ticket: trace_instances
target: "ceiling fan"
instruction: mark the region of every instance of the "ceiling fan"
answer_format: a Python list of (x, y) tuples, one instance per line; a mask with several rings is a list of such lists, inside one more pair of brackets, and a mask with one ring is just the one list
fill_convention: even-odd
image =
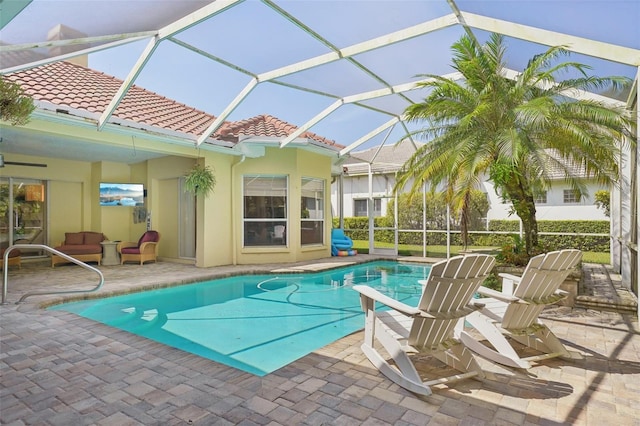
[(19, 162), (5, 161), (4, 158), (4, 154), (0, 154), (0, 168), (4, 167), (6, 163), (6, 165), (16, 165), (20, 166), (37, 167), (47, 167), (47, 165), (45, 164), (39, 163)]
[[(0, 153), (0, 168), (2, 168), (6, 165), (16, 165), (20, 166), (37, 167), (47, 167), (47, 164), (37, 163), (21, 162), (5, 161), (4, 156), (4, 154)], [(3, 140), (4, 139), (0, 137), (0, 144)]]

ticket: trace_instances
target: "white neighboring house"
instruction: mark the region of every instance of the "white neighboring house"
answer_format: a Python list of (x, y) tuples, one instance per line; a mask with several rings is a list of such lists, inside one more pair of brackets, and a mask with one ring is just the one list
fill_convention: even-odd
[[(587, 181), (588, 195), (581, 200), (577, 200), (569, 185), (562, 178), (553, 181), (547, 192), (536, 200), (536, 220), (610, 220), (604, 213), (604, 210), (596, 207), (594, 193), (599, 190), (609, 190), (609, 188), (592, 180)], [(496, 193), (491, 182), (486, 181), (482, 183), (489, 198), (490, 208), (487, 215), (487, 220), (510, 219), (517, 219), (517, 214), (509, 215), (510, 204), (504, 204), (501, 199)]]
[[(396, 173), (422, 143), (415, 143), (405, 140), (399, 144), (372, 148), (365, 150), (352, 152), (350, 158), (343, 163), (342, 186), (342, 212), (344, 217), (368, 216), (368, 201), (370, 192), (373, 199), (373, 217), (386, 216), (389, 200), (393, 197), (392, 193), (396, 180)], [(564, 180), (564, 176), (559, 170), (552, 175), (553, 181), (550, 189), (536, 201), (536, 216), (538, 220), (608, 220), (603, 210), (596, 206), (594, 195), (597, 190), (610, 190), (607, 186), (602, 185), (593, 180), (586, 181), (588, 196), (578, 201), (568, 184)], [(509, 215), (510, 204), (505, 204), (495, 192), (492, 182), (484, 181), (482, 190), (487, 194), (490, 206), (486, 220), (510, 219), (517, 220), (516, 214)], [(331, 190), (331, 201), (334, 218), (340, 216), (339, 194), (340, 190), (340, 177), (333, 182)], [(368, 176), (371, 169), (371, 182)]]
[[(396, 180), (396, 173), (421, 144), (405, 140), (398, 144), (372, 148), (361, 151), (354, 151), (350, 153), (350, 157), (343, 163), (342, 184), (343, 194), (342, 201), (343, 217), (368, 217), (368, 201), (371, 193), (373, 200), (373, 217), (385, 216), (389, 202), (393, 197), (393, 190)], [(339, 195), (340, 191), (340, 177), (332, 183), (331, 192), (331, 201), (334, 217), (340, 217)], [(369, 177), (369, 171), (371, 171), (371, 181)]]

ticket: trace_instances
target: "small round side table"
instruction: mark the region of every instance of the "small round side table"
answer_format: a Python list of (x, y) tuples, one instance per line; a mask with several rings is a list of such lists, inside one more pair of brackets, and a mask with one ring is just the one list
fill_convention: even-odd
[(103, 256), (101, 264), (105, 266), (120, 265), (120, 260), (119, 255), (117, 251), (117, 246), (118, 242), (114, 241), (102, 241), (101, 243), (103, 251)]

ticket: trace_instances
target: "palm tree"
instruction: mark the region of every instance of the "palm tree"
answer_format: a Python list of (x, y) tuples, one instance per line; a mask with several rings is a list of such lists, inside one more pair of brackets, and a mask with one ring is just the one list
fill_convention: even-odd
[[(588, 66), (573, 62), (559, 62), (558, 58), (569, 53), (561, 47), (553, 47), (531, 59), (524, 71), (511, 78), (507, 78), (503, 60), (505, 49), (502, 35), (493, 34), (485, 45), (479, 45), (475, 39), (465, 35), (452, 46), (453, 66), (463, 77), (458, 81), (435, 75), (421, 75), (428, 78), (417, 86), (431, 90), (423, 102), (411, 105), (404, 111), (408, 120), (426, 125), (413, 134), (428, 140), (404, 165), (398, 176), (395, 191), (400, 191), (411, 183), (410, 192), (419, 193), (424, 183), (429, 183), (432, 188), (445, 185), (452, 206), (464, 219), (472, 189), (477, 188), (484, 177), (488, 176), (500, 196), (512, 205), (512, 209), (522, 221), (527, 255), (532, 256), (538, 248), (535, 196), (549, 187), (551, 170), (561, 170), (578, 197), (586, 196), (586, 188), (575, 172), (580, 169), (604, 185), (617, 182), (620, 141), (624, 141), (632, 126), (626, 109), (612, 107), (593, 100), (570, 98), (568, 94), (607, 88), (619, 90), (630, 82), (624, 77), (599, 78), (587, 75)], [(563, 81), (556, 81), (555, 75), (577, 75)], [(462, 226), (463, 239), (467, 229)]]

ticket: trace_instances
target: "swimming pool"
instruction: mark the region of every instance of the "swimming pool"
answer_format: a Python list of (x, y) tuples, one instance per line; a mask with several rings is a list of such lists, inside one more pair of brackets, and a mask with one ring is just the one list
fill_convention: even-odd
[(378, 261), (315, 273), (275, 275), (244, 275), (114, 297), (75, 302), (54, 306), (48, 309), (67, 311), (242, 370), (260, 376), (270, 373), (309, 353), (364, 327), (364, 321), (358, 293), (352, 290), (352, 285), (365, 283), (388, 295), (412, 305), (417, 305), (422, 290), (418, 281), (427, 278), (430, 265), (401, 263), (390, 261)]

